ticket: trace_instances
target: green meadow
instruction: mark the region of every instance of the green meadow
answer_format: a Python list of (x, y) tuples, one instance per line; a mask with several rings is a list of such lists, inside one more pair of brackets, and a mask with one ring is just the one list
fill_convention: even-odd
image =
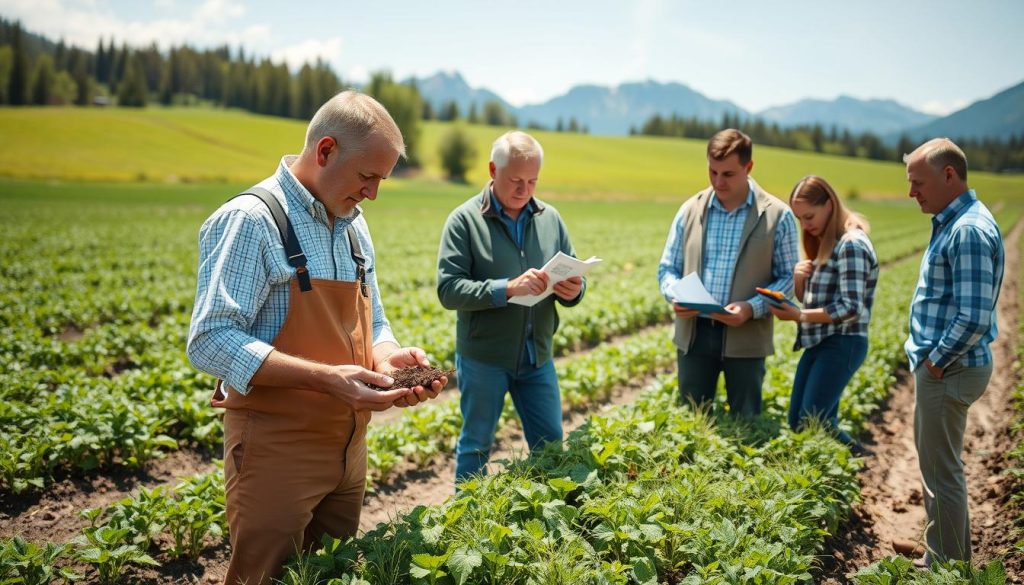
[[(211, 183), (234, 187), (248, 185), (270, 174), (281, 155), (301, 150), (306, 123), (230, 110), (192, 108), (92, 109), (52, 108), (0, 108), (0, 178), (85, 183), (147, 183), (147, 193), (189, 193), (181, 184)], [(539, 189), (541, 195), (555, 199), (655, 199), (677, 201), (707, 185), (704, 141), (654, 137), (611, 137), (537, 131), (535, 135), (545, 147), (546, 161)], [(756, 146), (754, 177), (767, 189), (783, 197), (802, 176), (813, 173), (827, 178), (843, 196), (853, 192), (867, 199), (904, 197), (906, 183), (902, 164), (822, 155)], [(424, 193), (447, 188), (428, 184), (444, 181), (437, 154), (438, 140), (453, 127), (450, 123), (424, 122), (419, 147), (423, 168), (412, 182)], [(974, 173), (970, 182), (982, 196), (1024, 200), (1024, 177)], [(487, 180), (486, 163), (491, 142), (504, 129), (476, 125), (464, 127), (477, 145), (476, 165), (467, 178), (473, 190)], [(386, 186), (384, 194), (395, 190)], [(4, 191), (13, 184), (3, 183)]]

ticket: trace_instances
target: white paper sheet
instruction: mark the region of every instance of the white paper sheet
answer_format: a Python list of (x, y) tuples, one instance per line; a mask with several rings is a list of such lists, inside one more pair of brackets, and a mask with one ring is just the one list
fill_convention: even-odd
[(531, 295), (515, 296), (508, 299), (508, 303), (526, 306), (532, 306), (552, 294), (554, 285), (558, 282), (576, 276), (582, 276), (602, 260), (598, 257), (591, 257), (586, 260), (579, 260), (560, 251), (540, 269), (548, 275), (548, 288), (539, 295)]
[(696, 272), (691, 272), (677, 282), (669, 289), (675, 303), (687, 308), (699, 310), (701, 314), (722, 313), (728, 313), (725, 309), (707, 290)]

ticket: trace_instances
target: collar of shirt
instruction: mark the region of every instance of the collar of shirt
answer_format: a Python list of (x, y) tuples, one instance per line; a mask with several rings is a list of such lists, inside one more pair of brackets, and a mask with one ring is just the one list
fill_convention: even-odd
[[(525, 216), (522, 213), (514, 220), (505, 212), (493, 189), (493, 184), (490, 193), (491, 204), (500, 217), (509, 221), (518, 222)], [(535, 202), (532, 197), (523, 210), (531, 216), (535, 211)]]
[[(299, 155), (287, 155), (282, 158), (276, 174), (276, 178), (288, 202), (306, 210), (311, 217), (328, 226), (328, 215), (326, 209), (292, 173), (290, 168)], [(357, 205), (350, 214), (342, 218), (337, 218), (346, 224), (355, 220), (361, 213), (361, 207)]]
[(937, 229), (942, 227), (960, 214), (960, 212), (977, 200), (976, 193), (972, 188), (960, 195), (932, 218), (933, 226)]
[(731, 214), (743, 209), (745, 209), (753, 204), (754, 200), (754, 191), (752, 186), (750, 186), (748, 180), (748, 196), (744, 203), (732, 211), (727, 211), (721, 203), (716, 192), (712, 192), (712, 195), (709, 199), (708, 205), (727, 214)]

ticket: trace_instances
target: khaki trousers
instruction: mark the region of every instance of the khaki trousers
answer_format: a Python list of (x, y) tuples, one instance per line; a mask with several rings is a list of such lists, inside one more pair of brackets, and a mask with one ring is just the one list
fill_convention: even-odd
[(915, 370), (916, 388), (916, 400), (914, 432), (923, 484), (924, 502), (927, 514), (926, 543), (929, 549), (929, 560), (971, 560), (971, 541), (967, 486), (961, 456), (966, 425), (968, 408), (985, 392), (992, 373), (992, 365), (969, 367), (955, 364), (946, 369), (943, 379), (938, 380), (922, 365)]

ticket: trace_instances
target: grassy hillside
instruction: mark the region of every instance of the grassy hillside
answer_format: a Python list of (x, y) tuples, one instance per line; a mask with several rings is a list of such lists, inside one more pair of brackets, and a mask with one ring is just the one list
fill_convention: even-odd
[[(0, 132), (5, 146), (0, 151), (0, 177), (85, 182), (181, 182), (249, 184), (269, 174), (282, 154), (300, 150), (304, 138), (305, 122), (214, 109), (150, 108), (146, 110), (54, 108), (0, 108)], [(677, 200), (707, 184), (704, 141), (646, 137), (606, 137), (536, 132), (548, 153), (540, 191), (557, 197), (586, 196)], [(865, 197), (901, 197), (906, 193), (903, 164), (837, 157), (755, 146), (755, 176), (767, 189), (784, 196), (798, 179), (809, 172), (826, 176), (843, 195), (855, 190)], [(426, 179), (438, 179), (442, 176), (436, 151), (438, 139), (451, 128), (450, 123), (426, 122), (420, 148)], [(976, 173), (970, 183), (982, 193), (1024, 199), (1024, 177), (1006, 177)], [(504, 129), (471, 125), (468, 130), (478, 146), (477, 164), (468, 181), (474, 186), (484, 183), (490, 143)]]

